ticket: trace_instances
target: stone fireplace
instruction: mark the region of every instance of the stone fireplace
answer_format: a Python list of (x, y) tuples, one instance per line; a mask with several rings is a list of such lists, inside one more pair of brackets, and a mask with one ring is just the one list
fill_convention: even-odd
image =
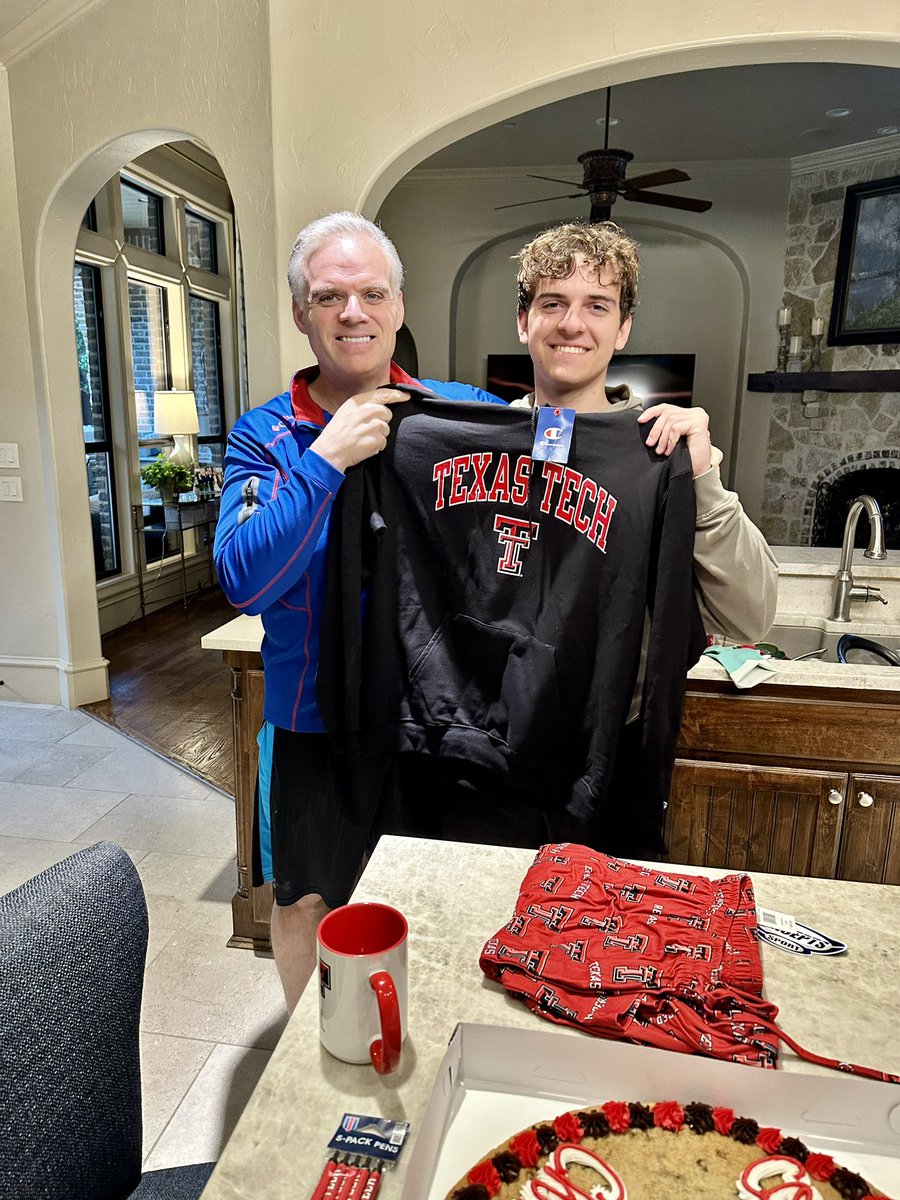
[[(809, 486), (803, 512), (802, 541), (806, 545), (831, 547), (841, 545), (847, 512), (858, 495), (868, 492), (878, 503), (884, 519), (886, 545), (888, 549), (900, 549), (900, 449), (885, 449), (878, 451), (865, 451), (847, 456), (822, 473)], [(861, 518), (857, 526), (855, 546), (865, 547), (869, 538), (868, 520)]]
[[(897, 547), (897, 509), (900, 504), (900, 407), (900, 348), (896, 343), (823, 347), (822, 371), (898, 370), (896, 391), (840, 392), (810, 391), (774, 394), (772, 400), (764, 494), (760, 524), (769, 543), (788, 545), (841, 545), (845, 515), (856, 495), (868, 490), (878, 501), (893, 530), (890, 546)], [(784, 303), (792, 307), (792, 333), (801, 335), (808, 353), (811, 318), (829, 318), (846, 186), (897, 175), (900, 137), (793, 159), (786, 242)], [(865, 544), (868, 523), (859, 521), (858, 544)]]

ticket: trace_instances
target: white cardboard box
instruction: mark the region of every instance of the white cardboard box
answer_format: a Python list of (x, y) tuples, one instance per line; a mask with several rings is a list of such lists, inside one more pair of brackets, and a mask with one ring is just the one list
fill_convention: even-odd
[(755, 1068), (680, 1053), (567, 1035), (565, 1031), (537, 1031), (462, 1023), (455, 1028), (412, 1148), (401, 1200), (443, 1200), (453, 1186), (480, 1157), (524, 1127), (550, 1119), (569, 1108), (610, 1099), (700, 1101), (727, 1107), (802, 1138), (809, 1147), (828, 1154), (890, 1195), (900, 1198), (900, 1086), (836, 1074), (828, 1077)]

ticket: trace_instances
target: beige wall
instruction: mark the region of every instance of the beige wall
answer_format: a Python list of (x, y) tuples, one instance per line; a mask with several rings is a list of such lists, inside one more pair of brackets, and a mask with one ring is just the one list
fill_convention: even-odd
[[(27, 456), (48, 455), (44, 486), (51, 517), (35, 496), (27, 498), (19, 518), (24, 545), (37, 545), (51, 538), (38, 579), (24, 606), (4, 605), (0, 647), (0, 661), (7, 675), (21, 677), (23, 698), (39, 698), (17, 662), (34, 631), (33, 606), (50, 603), (57, 637), (40, 636), (39, 662), (29, 664), (29, 675), (44, 674), (40, 695), (75, 705), (106, 695), (106, 677), (100, 649), (72, 316), (72, 266), (76, 231), (89, 200), (118, 168), (156, 144), (187, 136), (205, 142), (223, 165), (231, 188), (242, 240), (248, 303), (248, 348), (252, 386), (268, 393), (280, 377), (275, 319), (277, 280), (274, 226), (267, 18), (264, 4), (221, 5), (213, 0), (175, 0), (154, 10), (149, 25), (146, 5), (136, 0), (109, 0), (8, 67), (19, 229), (24, 271), (24, 300), (5, 310), (16, 314), (13, 328), (5, 330), (19, 346), (31, 346), (35, 375), (28, 410), (39, 432), (22, 447)], [(4, 410), (12, 398), (6, 378), (0, 383)]]
[[(114, 170), (158, 141), (187, 136), (204, 140), (222, 164), (233, 192), (244, 252), (251, 394), (259, 400), (271, 394), (305, 355), (290, 321), (281, 278), (291, 237), (306, 220), (335, 206), (359, 206), (374, 214), (392, 186), (429, 152), (499, 118), (592, 87), (666, 72), (727, 64), (811, 59), (900, 65), (897, 0), (795, 0), (789, 7), (748, 5), (745, 0), (704, 0), (674, 6), (669, 0), (570, 0), (564, 11), (541, 0), (522, 0), (514, 9), (477, 0), (433, 0), (409, 7), (300, 4), (295, 0), (170, 0), (149, 10), (142, 0), (109, 0), (8, 63), (16, 197), (8, 197), (9, 172), (0, 190), (0, 220), (14, 238), (17, 218), (22, 250), (21, 277), (3, 278), (4, 344), (31, 348), (32, 382), (26, 364), (0, 381), (0, 410), (19, 409), (24, 459), (45, 464), (41, 492), (29, 495), (15, 521), (24, 546), (43, 561), (12, 601), (6, 588), (0, 614), (0, 666), (7, 675), (13, 660), (36, 641), (48, 675), (57, 670), (58, 693), (70, 704), (93, 698), (102, 688), (80, 425), (71, 302), (72, 253), (79, 218), (91, 196)], [(9, 123), (0, 111), (0, 151), (8, 155)], [(34, 620), (49, 605), (54, 618)]]
[(18, 443), (20, 467), (0, 471), (4, 477), (17, 476), (22, 480), (23, 502), (0, 505), (0, 553), (3, 565), (3, 582), (0, 592), (0, 677), (0, 699), (52, 702), (59, 699), (57, 614), (59, 573), (56, 552), (56, 507), (46, 468), (50, 447), (38, 423), (31, 353), (21, 317), (25, 309), (25, 291), (7, 74), (0, 68), (0, 246), (0, 310), (4, 315), (0, 327), (0, 441)]

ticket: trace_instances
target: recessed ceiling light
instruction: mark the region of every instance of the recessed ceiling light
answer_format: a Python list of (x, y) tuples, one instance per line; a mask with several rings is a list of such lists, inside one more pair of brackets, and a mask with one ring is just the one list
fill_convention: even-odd
[[(610, 127), (617, 126), (620, 122), (620, 118), (613, 116), (609, 117), (609, 123)], [(605, 117), (599, 117), (594, 121), (599, 127), (604, 127), (606, 123)]]
[(900, 133), (900, 126), (896, 125), (887, 125), (879, 128), (876, 131), (879, 136), (885, 136)]
[(517, 126), (517, 122), (514, 118), (503, 122), (503, 128), (514, 128)]
[(826, 111), (825, 116), (831, 118), (835, 119), (848, 117), (852, 113), (853, 109), (846, 107), (835, 107)]

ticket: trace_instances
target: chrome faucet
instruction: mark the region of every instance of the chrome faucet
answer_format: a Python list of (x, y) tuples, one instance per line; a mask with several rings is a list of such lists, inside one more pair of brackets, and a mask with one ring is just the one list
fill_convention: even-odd
[(854, 586), (851, 568), (857, 523), (861, 513), (864, 509), (869, 519), (870, 530), (869, 543), (863, 554), (870, 559), (886, 559), (883, 518), (876, 499), (866, 493), (854, 499), (848, 513), (844, 530), (840, 565), (835, 577), (831, 620), (845, 622), (850, 621), (850, 603), (855, 600), (868, 601), (877, 600), (884, 604), (889, 602), (882, 596), (879, 586)]

